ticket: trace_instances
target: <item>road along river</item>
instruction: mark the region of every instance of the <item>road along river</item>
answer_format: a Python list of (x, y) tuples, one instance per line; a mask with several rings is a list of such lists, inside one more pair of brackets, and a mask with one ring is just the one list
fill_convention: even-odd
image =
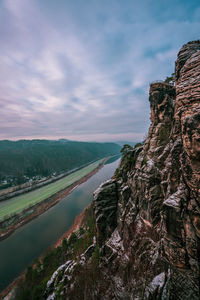
[(76, 216), (85, 208), (89, 205), (93, 198), (93, 193), (101, 183), (111, 178), (120, 161), (119, 157), (109, 159), (106, 163), (95, 175), (88, 179), (88, 181), (78, 186), (71, 194), (64, 198), (57, 204), (35, 219), (18, 229), (10, 236), (7, 239), (0, 241), (0, 291), (4, 289), (8, 285), (30, 264), (44, 252), (49, 247), (57, 241), (71, 226)]

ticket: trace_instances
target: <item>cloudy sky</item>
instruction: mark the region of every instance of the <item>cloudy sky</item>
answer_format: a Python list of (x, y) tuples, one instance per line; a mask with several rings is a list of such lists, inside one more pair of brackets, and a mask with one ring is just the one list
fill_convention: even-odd
[(116, 141), (122, 140), (135, 141), (142, 140), (147, 132), (149, 124), (149, 108), (148, 95), (149, 83), (154, 80), (163, 79), (174, 71), (174, 61), (181, 46), (188, 41), (200, 38), (200, 0), (194, 0), (96, 0), (0, 0), (0, 139), (39, 138), (46, 138), (50, 139), (65, 138), (77, 140)]

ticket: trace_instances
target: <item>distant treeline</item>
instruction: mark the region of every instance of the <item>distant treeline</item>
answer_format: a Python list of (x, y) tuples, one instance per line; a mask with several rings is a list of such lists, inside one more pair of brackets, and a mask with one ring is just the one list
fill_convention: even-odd
[(48, 176), (54, 173), (59, 174), (75, 168), (100, 158), (120, 153), (120, 147), (118, 144), (110, 143), (80, 142), (64, 140), (55, 141), (45, 140), (27, 140), (11, 141), (5, 140), (0, 142), (0, 178), (1, 182), (5, 178), (17, 178), (19, 184), (26, 177), (31, 178), (35, 176)]

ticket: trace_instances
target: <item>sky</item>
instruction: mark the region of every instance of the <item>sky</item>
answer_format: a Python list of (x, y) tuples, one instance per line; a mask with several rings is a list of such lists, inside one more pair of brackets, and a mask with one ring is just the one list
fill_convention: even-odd
[(136, 0), (0, 0), (0, 139), (31, 139), (35, 138), (56, 139), (64, 138), (73, 140), (94, 141), (139, 141), (143, 140), (148, 131), (150, 113), (148, 95), (150, 82), (164, 79), (174, 71), (174, 65), (178, 52), (184, 43), (200, 38), (200, 0), (194, 0)]

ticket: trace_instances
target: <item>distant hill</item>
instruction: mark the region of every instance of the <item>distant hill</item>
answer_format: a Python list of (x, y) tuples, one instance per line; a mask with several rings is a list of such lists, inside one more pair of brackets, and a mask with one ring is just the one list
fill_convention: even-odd
[(38, 175), (43, 176), (48, 176), (54, 173), (58, 174), (75, 168), (92, 161), (108, 156), (118, 154), (120, 153), (120, 146), (114, 143), (78, 142), (61, 139), (57, 141), (47, 140), (28, 140), (10, 141), (6, 140), (0, 141), (0, 177), (1, 181), (4, 179), (13, 178), (21, 183), (27, 178), (31, 178)]

